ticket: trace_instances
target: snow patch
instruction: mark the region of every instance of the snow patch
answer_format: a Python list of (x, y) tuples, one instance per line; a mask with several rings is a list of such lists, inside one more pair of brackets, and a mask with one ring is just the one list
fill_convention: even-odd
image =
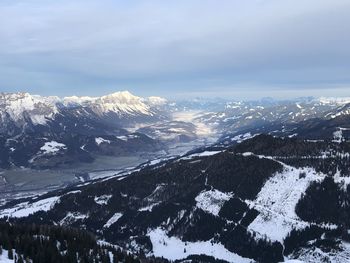
[(60, 225), (69, 225), (79, 220), (83, 220), (87, 218), (89, 216), (78, 212), (68, 212), (64, 218), (60, 221)]
[(214, 155), (219, 153), (223, 151), (205, 151), (200, 153), (196, 153), (180, 158), (180, 160), (186, 160), (191, 159), (197, 157), (205, 157)]
[(160, 202), (156, 202), (158, 203), (154, 203), (147, 206), (143, 207), (139, 209), (137, 210), (141, 212), (147, 211), (151, 212), (154, 207), (160, 204)]
[(108, 228), (113, 224), (117, 222), (123, 215), (122, 213), (115, 213), (105, 224), (103, 227), (104, 228)]
[(64, 150), (67, 149), (66, 145), (62, 143), (59, 143), (55, 141), (50, 141), (52, 142), (47, 142), (39, 149), (41, 150), (43, 154), (54, 154), (60, 151), (60, 150)]
[(100, 205), (106, 205), (112, 196), (113, 195), (101, 195), (103, 196), (95, 197), (94, 200), (95, 202)]
[(109, 144), (112, 142), (109, 140), (103, 139), (102, 137), (99, 137), (95, 138), (95, 141), (97, 145), (99, 145), (103, 143), (108, 143)]
[(214, 243), (213, 241), (185, 242), (181, 241), (179, 238), (173, 237), (168, 237), (165, 231), (161, 228), (157, 228), (147, 233), (152, 243), (154, 256), (159, 257), (163, 257), (167, 259), (172, 261), (184, 259), (191, 255), (204, 255), (211, 256), (217, 259), (226, 261), (234, 263), (243, 263), (254, 262), (254, 260), (242, 257), (237, 254), (231, 252), (225, 248), (222, 244), (218, 243)]
[(259, 134), (252, 135), (249, 131), (248, 133), (240, 134), (235, 136), (230, 139), (232, 141), (230, 142), (235, 142), (240, 143), (244, 141), (252, 138), (258, 135)]
[(229, 200), (233, 195), (229, 193), (224, 193), (219, 191), (215, 189), (211, 189), (213, 190), (205, 191), (201, 192), (195, 199), (196, 203), (196, 207), (208, 213), (218, 216), (221, 209), (225, 202)]

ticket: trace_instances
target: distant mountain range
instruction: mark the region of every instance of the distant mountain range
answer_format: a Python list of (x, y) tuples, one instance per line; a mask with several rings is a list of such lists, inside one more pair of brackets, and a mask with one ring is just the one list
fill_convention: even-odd
[[(312, 125), (313, 119), (317, 118), (330, 123), (334, 123), (333, 128), (327, 131), (334, 134), (338, 128), (336, 119), (347, 118), (350, 112), (348, 103), (350, 99), (322, 98), (318, 99), (308, 98), (303, 98), (293, 101), (278, 101), (270, 99), (263, 99), (259, 101), (251, 101), (231, 102), (221, 99), (196, 99), (184, 101), (171, 101), (158, 97), (141, 98), (133, 95), (127, 91), (123, 91), (100, 97), (45, 97), (23, 93), (0, 93), (0, 167), (5, 168), (16, 167), (51, 168), (79, 162), (91, 162), (99, 155), (131, 155), (142, 152), (155, 152), (168, 149), (169, 144), (189, 142), (197, 139), (203, 135), (196, 125), (200, 124), (215, 132), (215, 136), (221, 136), (221, 142), (226, 143), (244, 132), (257, 133), (273, 133), (298, 130), (302, 133), (302, 125)], [(174, 119), (174, 114), (179, 112), (197, 112), (189, 119)]]

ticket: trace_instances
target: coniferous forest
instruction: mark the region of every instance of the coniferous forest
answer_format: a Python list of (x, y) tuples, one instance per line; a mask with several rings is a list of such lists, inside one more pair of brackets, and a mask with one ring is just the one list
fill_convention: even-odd
[(74, 262), (89, 263), (100, 262), (105, 263), (126, 262), (130, 263), (149, 262), (165, 262), (165, 260), (152, 258), (146, 259), (144, 255), (132, 255), (118, 248), (107, 243), (99, 243), (93, 234), (86, 231), (68, 227), (30, 224), (31, 225), (19, 224), (13, 224), (5, 222), (0, 222), (0, 254), (7, 253), (7, 257), (18, 263), (28, 262), (39, 263), (76, 263)]

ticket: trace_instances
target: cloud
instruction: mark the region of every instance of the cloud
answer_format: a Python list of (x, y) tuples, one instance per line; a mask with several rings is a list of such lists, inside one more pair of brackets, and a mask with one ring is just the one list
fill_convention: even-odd
[(249, 90), (248, 94), (268, 89), (276, 93), (275, 87), (298, 90), (318, 86), (324, 90), (349, 84), (350, 54), (349, 46), (350, 42), (350, 2), (346, 0), (320, 1), (284, 0), (223, 1), (193, 0), (171, 2), (167, 1), (99, 1), (95, 0), (79, 1), (15, 0), (0, 2), (0, 71), (2, 75), (0, 82), (1, 89), (10, 91), (24, 88), (50, 94), (97, 93), (115, 89), (129, 88), (140, 94), (159, 93), (170, 95), (187, 91), (197, 93), (222, 87), (223, 92), (242, 92)]

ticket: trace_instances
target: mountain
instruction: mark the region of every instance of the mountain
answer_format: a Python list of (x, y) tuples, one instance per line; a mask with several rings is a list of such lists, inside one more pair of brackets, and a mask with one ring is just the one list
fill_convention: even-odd
[[(215, 144), (194, 149), (181, 156), (165, 155), (130, 169), (111, 173), (106, 177), (78, 183), (34, 197), (4, 200), (0, 206), (0, 219), (15, 225), (53, 225), (64, 228), (70, 227), (87, 230), (95, 235), (97, 239), (119, 247), (134, 254), (152, 256), (167, 260), (211, 262), (277, 262), (297, 260), (304, 262), (347, 262), (350, 257), (349, 237), (350, 221), (350, 164), (350, 128), (347, 102), (317, 100), (308, 98), (282, 102), (268, 99), (255, 102), (238, 102), (226, 103), (225, 114), (237, 114), (237, 120), (230, 119), (232, 124), (225, 126), (217, 119), (211, 120), (205, 112), (193, 114), (193, 109), (181, 114), (189, 120), (195, 116), (193, 123), (176, 119), (176, 104), (159, 99), (141, 99), (112, 95), (105, 99), (90, 98), (75, 99), (75, 103), (52, 99), (57, 110), (44, 124), (25, 125), (24, 132), (4, 142), (3, 152), (11, 146), (13, 156), (17, 151), (18, 143), (26, 143), (31, 146), (20, 148), (21, 156), (25, 155), (31, 167), (52, 168), (52, 163), (69, 162), (76, 163), (75, 157), (95, 158), (102, 155), (136, 154), (142, 151), (158, 151), (165, 148), (159, 140), (175, 143), (180, 140), (191, 141), (197, 136), (200, 119), (211, 128), (221, 129), (222, 136)], [(133, 133), (110, 122), (110, 118), (121, 117), (134, 118), (136, 112), (122, 106), (124, 99), (138, 111), (137, 116), (157, 114), (156, 121), (137, 128), (137, 132)], [(26, 156), (26, 149), (35, 149), (34, 155), (30, 151)], [(102, 109), (112, 109), (113, 115)], [(223, 119), (220, 112), (213, 115)], [(12, 161), (21, 159), (10, 156)], [(76, 155), (73, 149), (82, 152)]]
[(205, 122), (214, 127), (221, 132), (221, 137), (218, 141), (218, 145), (228, 145), (242, 141), (258, 134), (271, 134), (277, 136), (287, 136), (291, 137), (296, 136), (308, 139), (336, 139), (340, 136), (348, 138), (349, 119), (350, 115), (349, 105), (343, 100), (327, 101), (324, 98), (320, 99), (313, 99), (308, 101), (290, 102), (292, 101), (282, 102), (278, 102), (277, 105), (263, 106), (254, 104), (249, 106), (245, 103), (237, 103), (241, 106), (234, 106), (234, 113), (233, 117), (224, 118), (228, 113), (217, 113), (221, 120), (205, 115), (201, 116)]
[(92, 232), (99, 238), (133, 252), (141, 251), (146, 254), (173, 260), (180, 260), (198, 257), (203, 262), (210, 262), (213, 258), (230, 262), (278, 262), (295, 259), (305, 262), (346, 262), (350, 254), (350, 249), (347, 242), (350, 238), (348, 234), (350, 214), (349, 159), (350, 145), (348, 141), (314, 140), (307, 140), (300, 138), (283, 138), (266, 135), (259, 135), (228, 148), (209, 148), (167, 161), (150, 164), (139, 171), (128, 173), (59, 191), (49, 193), (39, 197), (14, 201), (6, 204), (0, 208), (0, 217), (15, 224), (49, 224), (82, 228)]
[(163, 98), (155, 97), (143, 98), (135, 96), (127, 91), (123, 91), (96, 98), (86, 97), (67, 97), (63, 99), (63, 104), (69, 107), (86, 107), (92, 110), (95, 114), (108, 120), (113, 120), (121, 122), (145, 122), (150, 121), (154, 118), (162, 118), (160, 106), (164, 105), (167, 101)]
[(200, 121), (205, 123), (210, 126), (214, 127), (222, 134), (236, 133), (242, 130), (246, 130), (276, 123), (283, 125), (297, 123), (311, 119), (316, 118), (326, 119), (342, 115), (348, 115), (350, 112), (348, 109), (349, 105), (345, 103), (348, 101), (339, 99), (327, 100), (324, 98), (317, 99), (309, 98), (302, 98), (297, 100), (284, 101), (264, 100), (259, 101), (233, 102), (227, 103), (223, 111), (207, 113), (199, 117)]
[(125, 91), (96, 98), (84, 97), (70, 97), (61, 99), (57, 97), (44, 97), (22, 93), (8, 94), (0, 93), (0, 145), (2, 149), (0, 153), (0, 167), (7, 168), (12, 166), (19, 167), (46, 168), (78, 162), (90, 162), (94, 159), (94, 155), (130, 155), (136, 152), (152, 152), (160, 150), (164, 147), (159, 142), (141, 134), (130, 133), (125, 129), (131, 126), (152, 123), (167, 118), (161, 108), (167, 100), (156, 97), (152, 97), (144, 99)]
[(28, 126), (43, 125), (48, 125), (49, 120), (54, 120), (60, 115), (64, 115), (68, 110), (72, 110), (84, 117), (89, 116), (94, 119), (97, 116), (105, 119), (104, 122), (113, 121), (117, 121), (120, 128), (126, 122), (141, 121), (146, 122), (152, 120), (152, 117), (158, 119), (162, 117), (160, 113), (160, 106), (166, 103), (166, 100), (156, 97), (152, 97), (144, 99), (133, 95), (127, 91), (123, 91), (100, 97), (93, 98), (89, 97), (68, 97), (61, 99), (57, 97), (44, 97), (35, 95), (31, 95), (27, 93), (0, 93), (0, 109), (1, 133), (6, 133), (11, 134), (13, 126), (19, 132)]

